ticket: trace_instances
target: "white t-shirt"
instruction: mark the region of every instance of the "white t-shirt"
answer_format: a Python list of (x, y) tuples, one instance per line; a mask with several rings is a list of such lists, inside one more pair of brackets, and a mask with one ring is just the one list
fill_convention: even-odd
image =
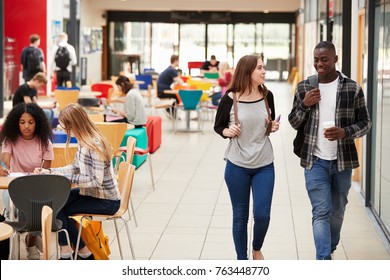
[(324, 131), (323, 122), (328, 121), (335, 121), (335, 113), (336, 105), (337, 89), (339, 78), (336, 78), (333, 82), (329, 83), (319, 83), (319, 88), (321, 96), (321, 100), (319, 103), (319, 125), (317, 135), (317, 139), (313, 154), (318, 157), (325, 160), (333, 160), (337, 159), (337, 141), (330, 141), (324, 137)]

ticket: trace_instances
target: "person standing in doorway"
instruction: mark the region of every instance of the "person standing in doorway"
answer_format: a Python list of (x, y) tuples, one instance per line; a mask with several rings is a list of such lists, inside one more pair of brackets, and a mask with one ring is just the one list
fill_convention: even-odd
[(264, 259), (261, 251), (268, 229), (270, 221), (271, 205), (275, 181), (273, 148), (268, 133), (275, 132), (279, 129), (279, 120), (273, 121), (275, 114), (273, 93), (265, 87), (265, 71), (263, 63), (259, 56), (251, 55), (246, 55), (239, 60), (231, 82), (219, 105), (215, 119), (214, 130), (224, 138), (229, 138), (229, 143), (224, 155), (226, 161), (225, 178), (231, 200), (233, 212), (233, 226), (232, 230), (237, 259), (242, 260), (248, 259), (247, 251), (248, 237), (248, 225), (251, 191), (253, 199), (253, 214), (254, 218), (252, 252), (254, 261)]
[(72, 45), (68, 44), (68, 35), (63, 32), (59, 34), (59, 40), (58, 44), (54, 47), (52, 52), (53, 56), (54, 67), (53, 68), (56, 76), (57, 82), (57, 86), (72, 86), (68, 84), (71, 80), (72, 67), (77, 64), (77, 58), (76, 54), (75, 49)]
[(338, 58), (335, 47), (332, 42), (322, 41), (316, 45), (313, 55), (314, 59), (314, 67), (317, 72), (318, 87), (314, 87), (310, 82), (312, 76), (298, 84), (292, 110), (288, 116), (291, 126), (296, 130), (304, 125), (304, 140), (302, 150), (300, 154), (300, 165), (305, 168), (304, 172), (306, 188), (312, 207), (312, 224), (317, 260), (329, 260), (333, 258), (333, 253), (336, 249), (340, 239), (340, 234), (347, 202), (348, 193), (351, 186), (352, 169), (359, 167), (358, 156), (354, 140), (367, 134), (372, 126), (362, 89), (357, 83), (335, 69)]
[(39, 48), (40, 42), (40, 36), (37, 34), (32, 34), (29, 39), (30, 41), (30, 45), (22, 50), (21, 58), (21, 62), (23, 74), (23, 77), (26, 82), (30, 81), (34, 75), (40, 72), (46, 73), (46, 65), (44, 61), (44, 54), (41, 48)]

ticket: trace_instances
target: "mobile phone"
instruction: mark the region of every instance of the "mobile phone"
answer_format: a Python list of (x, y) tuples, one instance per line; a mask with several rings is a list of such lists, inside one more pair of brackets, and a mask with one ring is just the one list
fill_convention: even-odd
[(281, 116), (280, 114), (275, 120), (276, 122), (280, 122)]

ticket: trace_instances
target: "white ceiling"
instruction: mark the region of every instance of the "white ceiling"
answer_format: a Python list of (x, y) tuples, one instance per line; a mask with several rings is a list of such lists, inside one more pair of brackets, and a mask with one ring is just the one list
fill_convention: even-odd
[(129, 0), (125, 1), (117, 0), (82, 0), (88, 2), (96, 8), (107, 11), (123, 10), (134, 11), (180, 11), (178, 10), (187, 11), (224, 11), (247, 12), (262, 12), (266, 11), (273, 12), (294, 12), (299, 10), (301, 0), (222, 0)]

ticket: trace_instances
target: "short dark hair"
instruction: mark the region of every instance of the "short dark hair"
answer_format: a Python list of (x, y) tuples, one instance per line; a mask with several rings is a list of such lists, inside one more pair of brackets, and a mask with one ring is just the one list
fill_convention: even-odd
[(335, 47), (333, 43), (329, 41), (322, 41), (316, 45), (315, 48), (316, 49), (320, 49), (322, 48), (330, 50), (334, 52), (334, 54), (336, 54), (336, 50)]
[(29, 38), (30, 42), (30, 43), (34, 43), (39, 40), (40, 40), (40, 36), (37, 34), (31, 34)]
[(211, 55), (210, 59), (212, 60), (216, 60), (216, 56), (215, 55)]

